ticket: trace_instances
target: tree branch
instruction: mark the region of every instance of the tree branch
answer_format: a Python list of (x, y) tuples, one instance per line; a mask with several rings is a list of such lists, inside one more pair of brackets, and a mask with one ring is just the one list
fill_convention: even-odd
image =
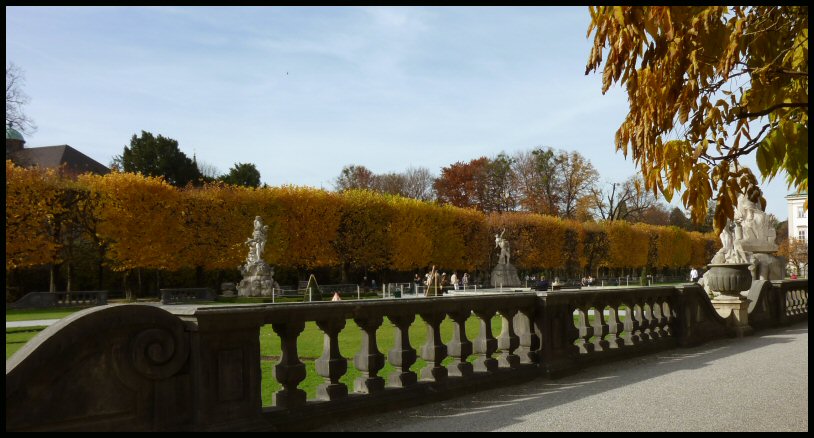
[(780, 103), (772, 106), (764, 110), (752, 113), (740, 112), (736, 117), (739, 119), (748, 118), (759, 117), (767, 115), (776, 110), (782, 108), (808, 108), (808, 102), (793, 102), (791, 103)]

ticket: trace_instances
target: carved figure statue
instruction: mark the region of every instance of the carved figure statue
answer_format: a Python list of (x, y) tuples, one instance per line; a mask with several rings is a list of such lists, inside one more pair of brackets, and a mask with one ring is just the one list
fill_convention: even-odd
[(757, 200), (759, 194), (759, 190), (752, 190), (753, 195), (751, 198), (744, 193), (740, 194), (737, 201), (737, 207), (733, 214), (735, 222), (740, 229), (736, 234), (736, 242), (742, 240), (749, 243), (749, 247), (755, 244), (766, 244), (773, 245), (776, 234), (774, 228), (770, 225), (766, 214), (761, 207)]
[(264, 225), (260, 216), (256, 216), (254, 223), (254, 230), (251, 238), (246, 239), (245, 244), (249, 246), (249, 253), (247, 257), (247, 264), (251, 265), (260, 261), (262, 257), (266, 243), (268, 226)]
[(733, 263), (748, 263), (748, 258), (741, 248), (736, 244), (736, 240), (733, 231), (733, 225), (730, 219), (727, 222), (719, 236), (723, 247), (716, 253), (711, 262), (714, 264)]
[(498, 260), (498, 264), (504, 264), (508, 265), (510, 258), (510, 247), (509, 243), (507, 239), (503, 238), (504, 232), (505, 234), (505, 229), (503, 229), (500, 235), (495, 235), (496, 248), (500, 248), (501, 251)]

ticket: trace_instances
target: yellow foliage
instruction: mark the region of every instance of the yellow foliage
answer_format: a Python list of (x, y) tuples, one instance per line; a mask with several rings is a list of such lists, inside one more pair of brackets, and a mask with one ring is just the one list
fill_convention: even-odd
[(61, 181), (55, 171), (21, 168), (6, 160), (6, 270), (10, 269), (40, 265), (55, 262), (61, 247), (60, 242), (54, 239), (52, 230), (54, 216), (63, 212), (65, 208), (59, 203)]
[(603, 224), (608, 237), (609, 247), (608, 258), (605, 266), (612, 268), (640, 268), (647, 265), (649, 246), (649, 237), (646, 231), (640, 227), (635, 227), (628, 223), (623, 221), (612, 221)]
[[(650, 262), (662, 268), (705, 264), (717, 248), (717, 236), (685, 232), (677, 229), (615, 222), (598, 224), (567, 221), (537, 214), (511, 213), (485, 215), (478, 211), (361, 190), (349, 190), (340, 194), (312, 188), (291, 186), (258, 189), (211, 183), (201, 188), (177, 189), (161, 179), (126, 173), (80, 176), (75, 183), (61, 178), (56, 173), (19, 168), (6, 161), (6, 269), (57, 262), (61, 248), (53, 218), (63, 216), (72, 208), (74, 215), (87, 215), (95, 227), (95, 238), (106, 250), (106, 262), (115, 270), (146, 268), (177, 270), (182, 268), (235, 269), (244, 262), (248, 250), (244, 243), (251, 234), (254, 216), (260, 216), (269, 228), (264, 258), (271, 265), (298, 268), (310, 268), (338, 266), (405, 271), (436, 265), (442, 270), (488, 270), (496, 250), (494, 235), (504, 228), (511, 247), (512, 263), (522, 269), (570, 269), (576, 265), (639, 268)], [(62, 205), (71, 190), (88, 194), (70, 205)]]

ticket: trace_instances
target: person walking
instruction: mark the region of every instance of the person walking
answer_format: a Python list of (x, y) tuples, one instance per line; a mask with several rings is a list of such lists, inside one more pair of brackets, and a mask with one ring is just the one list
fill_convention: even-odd
[(469, 282), (469, 278), (468, 273), (465, 272), (463, 275), (462, 280), (462, 282), (464, 290), (466, 290)]
[(451, 283), (453, 286), (454, 290), (458, 290), (458, 278), (455, 271), (454, 273), (454, 270), (450, 278)]
[(691, 266), (690, 277), (690, 281), (694, 283), (697, 283), (699, 276), (698, 271), (695, 269), (696, 268)]

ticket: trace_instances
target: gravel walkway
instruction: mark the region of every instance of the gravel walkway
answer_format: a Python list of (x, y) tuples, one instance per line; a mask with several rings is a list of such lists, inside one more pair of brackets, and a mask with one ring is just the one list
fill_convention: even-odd
[(481, 392), (442, 402), (336, 423), (323, 427), (318, 431), (808, 431), (808, 323), (804, 322), (785, 328), (761, 330), (756, 335), (740, 339), (717, 340), (695, 348), (680, 349), (588, 368), (575, 375), (557, 380), (540, 379), (524, 384)]
[(50, 319), (46, 320), (39, 320), (17, 321), (12, 322), (6, 321), (6, 328), (34, 327), (37, 326), (49, 326), (59, 321), (59, 319)]

